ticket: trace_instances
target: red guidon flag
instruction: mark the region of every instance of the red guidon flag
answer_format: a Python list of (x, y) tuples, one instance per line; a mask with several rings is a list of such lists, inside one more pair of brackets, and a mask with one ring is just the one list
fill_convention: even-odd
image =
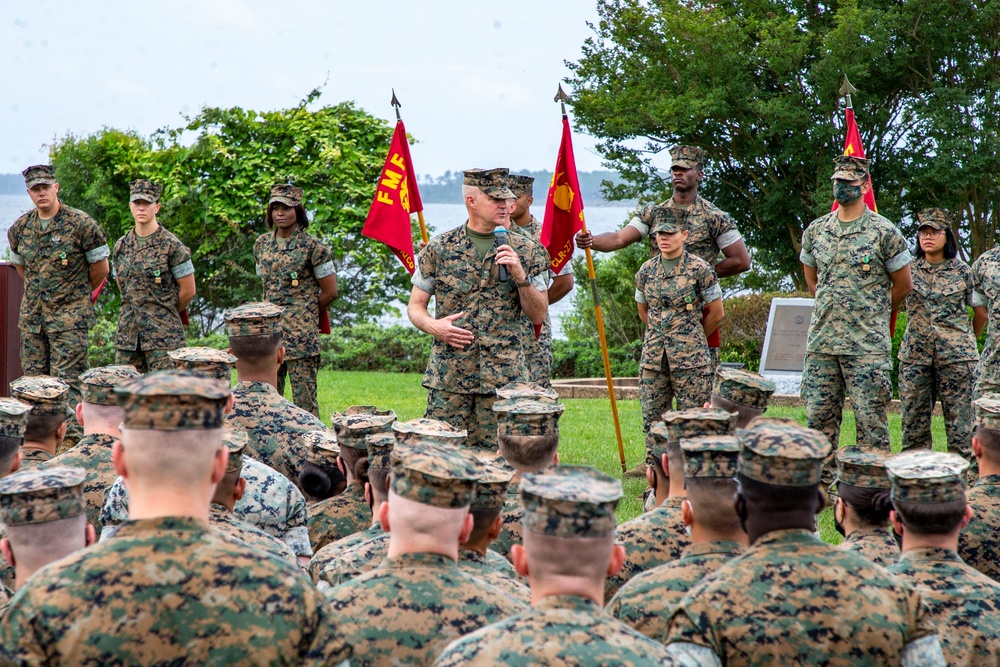
[(573, 238), (584, 226), (583, 207), (573, 151), (571, 134), (568, 118), (564, 114), (562, 137), (555, 168), (547, 197), (543, 223), (541, 233), (541, 242), (546, 248), (550, 257), (550, 269), (557, 274), (569, 263), (573, 252)]
[(392, 141), (363, 230), (362, 235), (379, 241), (387, 245), (412, 275), (415, 268), (410, 214), (423, 210), (412, 165), (403, 121), (399, 120), (396, 125)]

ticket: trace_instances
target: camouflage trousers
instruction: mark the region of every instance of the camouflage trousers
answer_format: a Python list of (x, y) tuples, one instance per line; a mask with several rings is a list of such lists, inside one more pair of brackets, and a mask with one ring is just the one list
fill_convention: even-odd
[(533, 324), (526, 318), (527, 333), (523, 335), (521, 341), (527, 372), (528, 380), (547, 388), (551, 388), (552, 344), (551, 326), (549, 316), (547, 315), (542, 327), (540, 336), (536, 339)]
[(835, 475), (834, 458), (840, 442), (840, 432), (845, 396), (849, 397), (854, 409), (856, 428), (856, 443), (861, 447), (889, 454), (890, 444), (886, 411), (892, 396), (891, 379), (892, 359), (887, 355), (833, 355), (818, 353), (806, 353), (800, 396), (806, 407), (807, 425), (826, 434), (834, 448), (824, 465), (823, 482), (830, 485)]
[[(83, 328), (60, 331), (47, 331), (43, 328), (42, 332), (38, 334), (20, 331), (20, 358), (23, 375), (47, 375), (56, 377), (69, 385), (68, 400), (69, 405), (73, 410), (82, 400), (79, 376), (88, 369), (88, 330)], [(56, 454), (62, 453), (76, 444), (83, 435), (82, 429), (75, 419), (70, 419), (67, 424), (67, 435)]]
[(678, 410), (700, 408), (710, 400), (713, 382), (712, 370), (710, 366), (679, 370), (671, 370), (666, 356), (664, 354), (659, 371), (641, 367), (639, 385), (640, 401), (643, 419), (643, 430), (645, 434), (654, 422), (662, 421), (662, 413), (673, 409), (674, 400)]
[(467, 445), (472, 448), (496, 452), (498, 447), (497, 440), (498, 421), (492, 407), (497, 399), (496, 395), (476, 394), (463, 394), (428, 388), (427, 407), (423, 417), (445, 422), (456, 428), (468, 430)]
[(284, 395), (286, 378), (290, 381), (294, 404), (320, 418), (317, 396), (317, 379), (320, 362), (320, 355), (296, 359), (287, 359), (279, 366), (277, 380), (278, 384), (277, 388), (279, 395)]
[(970, 361), (938, 366), (900, 363), (898, 380), (902, 414), (902, 446), (904, 450), (921, 448), (928, 449), (932, 448), (931, 419), (935, 401), (940, 400), (944, 418), (948, 449), (971, 461), (971, 441), (974, 415), (972, 404), (973, 381), (975, 362)]
[(121, 365), (133, 365), (140, 374), (157, 371), (174, 369), (174, 365), (170, 358), (168, 350), (145, 350), (139, 349), (131, 350), (116, 348), (115, 363)]

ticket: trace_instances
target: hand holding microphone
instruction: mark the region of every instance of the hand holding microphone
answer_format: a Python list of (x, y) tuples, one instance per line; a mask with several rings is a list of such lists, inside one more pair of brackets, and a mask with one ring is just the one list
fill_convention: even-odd
[[(507, 230), (504, 228), (499, 226), (495, 229), (496, 247), (504, 246), (508, 244), (507, 237)], [(505, 266), (502, 264), (498, 264), (499, 272), (499, 278), (501, 282), (506, 282), (509, 280), (509, 276)]]

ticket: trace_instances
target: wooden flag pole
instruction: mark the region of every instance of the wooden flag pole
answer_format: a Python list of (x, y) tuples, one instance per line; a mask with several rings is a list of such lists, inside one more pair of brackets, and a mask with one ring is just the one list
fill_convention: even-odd
[[(593, 300), (607, 386), (617, 441), (621, 467), (623, 473), (628, 470), (626, 463), (612, 372), (610, 362), (602, 313), (591, 249), (586, 247), (585, 254)], [(560, 103), (563, 118), (568, 118), (564, 103), (570, 99), (563, 90), (560, 83), (555, 100)], [(586, 233), (587, 229), (585, 219), (581, 230)]]
[[(424, 219), (422, 210), (417, 212), (418, 221), (422, 240), (425, 245), (428, 241), (428, 235)], [(394, 107), (397, 120), (397, 122), (401, 121), (401, 116), (399, 110), (402, 104), (398, 101), (393, 88), (392, 90), (392, 96), (390, 104)]]

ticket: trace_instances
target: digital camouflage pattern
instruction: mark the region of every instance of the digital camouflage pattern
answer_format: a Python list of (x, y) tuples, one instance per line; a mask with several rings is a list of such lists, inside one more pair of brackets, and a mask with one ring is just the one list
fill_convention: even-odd
[(744, 555), (733, 558), (691, 589), (670, 619), (667, 643), (681, 642), (704, 647), (716, 655), (722, 664), (757, 666), (783, 664), (845, 666), (895, 664), (943, 665), (944, 661), (903, 662), (904, 651), (921, 649), (932, 658), (935, 648), (940, 655), (934, 628), (918, 593), (863, 557), (825, 544), (808, 530), (792, 529), (773, 531), (759, 538)]
[[(689, 232), (685, 245), (686, 251), (702, 259), (711, 266), (715, 265), (722, 250), (732, 244), (742, 240), (734, 220), (726, 213), (700, 196), (696, 196), (695, 201), (685, 209), (687, 213), (686, 225)], [(659, 208), (679, 208), (671, 198), (658, 204), (650, 204), (638, 209), (628, 225), (638, 230), (642, 238), (648, 235), (651, 255), (658, 256), (659, 251), (654, 238), (650, 233), (653, 211)]]
[(823, 462), (831, 452), (831, 447), (824, 434), (819, 431), (792, 424), (770, 421), (756, 421), (748, 428), (737, 431), (741, 446), (739, 461), (739, 473), (750, 479), (772, 485), (804, 487), (819, 483)]
[(304, 192), (302, 188), (295, 186), (290, 183), (285, 184), (276, 184), (271, 187), (269, 204), (277, 202), (281, 203), (289, 207), (294, 207), (302, 204)]
[(457, 447), (433, 442), (423, 442), (416, 444), (397, 443), (391, 454), (392, 462), (390, 489), (394, 495), (420, 503), (442, 508), (458, 508), (469, 507), (475, 494), (478, 481), (483, 475), (482, 467), (471, 454)]
[(509, 560), (511, 548), (514, 544), (522, 544), (523, 533), (522, 522), (522, 513), (520, 503), (520, 490), (519, 485), (509, 485), (501, 512), (503, 527), (500, 534), (491, 545), (491, 549)]
[(660, 505), (618, 526), (616, 533), (616, 543), (625, 547), (626, 557), (623, 567), (616, 575), (608, 577), (605, 588), (605, 599), (609, 601), (625, 583), (642, 573), (680, 558), (685, 550), (690, 544), (690, 538), (686, 532), (682, 515), (681, 504), (684, 498), (675, 496), (668, 498)]
[(839, 155), (833, 158), (834, 166), (834, 172), (830, 180), (842, 180), (853, 181), (869, 178), (871, 160), (863, 158), (847, 155)]
[(350, 657), (350, 649), (334, 636), (337, 621), (297, 566), (269, 557), (214, 532), (196, 520), (176, 516), (128, 522), (121, 527), (114, 538), (69, 556), (58, 568), (46, 568), (36, 573), (13, 599), (0, 626), (0, 644), (9, 659), (48, 664), (156, 664), (337, 665)]
[(419, 418), (413, 420), (402, 422), (397, 421), (392, 424), (392, 431), (398, 444), (406, 445), (419, 444), (425, 442), (436, 442), (447, 445), (462, 446), (467, 442), (467, 431), (458, 429), (450, 424), (440, 420), (425, 418)]
[[(517, 199), (526, 194), (531, 194), (533, 190), (534, 177), (517, 174), (509, 174), (508, 187)], [(534, 222), (534, 215), (532, 219)]]
[(285, 308), (281, 320), (281, 327), (287, 360), (296, 360), (320, 355), (318, 322), (319, 318), (319, 296), (321, 291), (319, 280), (334, 274), (333, 254), (319, 239), (296, 227), (291, 236), (286, 239), (278, 238), (276, 231), (269, 231), (257, 238), (253, 250), (257, 273), (261, 279), (263, 287), (263, 299)]
[(101, 512), (106, 492), (119, 477), (112, 460), (112, 447), (117, 438), (107, 434), (89, 434), (83, 436), (75, 447), (39, 465), (40, 469), (45, 470), (57, 467), (73, 467), (85, 470), (86, 477), (82, 484), (83, 495), (89, 524), (93, 525), (98, 534), (102, 529)]
[(21, 447), (21, 451), (22, 457), (20, 466), (20, 470), (27, 470), (38, 466), (51, 460), (54, 457), (48, 451), (41, 449)]
[(519, 398), (515, 399), (497, 400), (493, 405), (493, 411), (497, 414), (498, 430), (499, 435), (524, 436), (539, 436), (551, 434), (559, 435), (558, 420), (566, 408), (562, 403)]
[(224, 320), (227, 336), (231, 337), (265, 335), (269, 335), (281, 331), (281, 318), (285, 308), (266, 302), (251, 302), (227, 310), (224, 315)]
[[(434, 313), (437, 318), (465, 312), (453, 325), (475, 332), (475, 340), (463, 349), (456, 349), (435, 338), (423, 383), (424, 387), (451, 393), (495, 396), (495, 388), (513, 381), (527, 380), (521, 343), (523, 322), (518, 289), (512, 280), (500, 282), (499, 266), (495, 264), (496, 246), (491, 247), (484, 258), (480, 258), (463, 225), (432, 238), (417, 258), (417, 270), (411, 280), (415, 286), (435, 297)], [(537, 242), (518, 234), (510, 234), (507, 238), (508, 244), (518, 256), (529, 280), (539, 290), (546, 291), (549, 257), (538, 250)], [(496, 446), (494, 435), (490, 446)], [(494, 419), (490, 411), (486, 419)]]
[(701, 169), (704, 163), (705, 153), (703, 149), (694, 146), (678, 145), (669, 149), (671, 160), (671, 167), (679, 167), (685, 169)]
[(975, 666), (1000, 664), (1000, 584), (965, 564), (953, 550), (936, 548), (910, 549), (902, 555), (899, 562), (889, 567), (889, 571), (919, 592), (929, 611), (929, 619), (937, 629), (947, 665)]
[(28, 414), (32, 408), (28, 403), (14, 398), (0, 397), (0, 436), (14, 438), (23, 438), (28, 420)]
[(321, 581), (321, 572), (329, 565), (335, 561), (340, 554), (355, 546), (381, 536), (384, 532), (376, 519), (369, 528), (332, 542), (316, 550), (310, 561), (308, 568), (310, 576), (315, 584)]
[(479, 628), (525, 610), (525, 606), (502, 592), (462, 571), (450, 558), (435, 554), (407, 554), (385, 560), (378, 568), (325, 593), (335, 616), (337, 632), (353, 650), (352, 664), (374, 666), (402, 664), (413, 665), (429, 665), (448, 643)]
[(315, 551), (321, 549), (326, 545), (363, 530), (370, 526), (372, 521), (371, 510), (364, 496), (364, 489), (358, 484), (349, 484), (341, 494), (323, 500), (312, 505), (309, 509), (308, 527), (310, 541)]
[(36, 469), (16, 472), (0, 479), (0, 521), (6, 526), (14, 526), (40, 524), (79, 516), (85, 512), (81, 486), (86, 476), (85, 471), (79, 468), (60, 467), (43, 470)]
[(248, 454), (283, 474), (298, 488), (298, 472), (310, 456), (310, 449), (304, 438), (305, 434), (315, 429), (326, 429), (326, 425), (317, 417), (280, 396), (274, 387), (268, 383), (253, 381), (243, 381), (233, 387), (234, 408), (226, 417), (226, 423), (230, 428), (247, 432), (249, 437)]
[(481, 467), (481, 475), (478, 481), (476, 491), (471, 504), (471, 509), (502, 509), (510, 483), (515, 473), (514, 469), (509, 466), (503, 457), (495, 453), (482, 451), (472, 453)]
[(757, 373), (741, 369), (720, 367), (716, 370), (712, 393), (735, 403), (757, 409), (766, 410), (770, 398), (776, 390), (775, 384)]
[(650, 232), (653, 237), (659, 233), (673, 234), (687, 229), (687, 222), (688, 214), (686, 210), (679, 207), (657, 207), (651, 210), (649, 218), (650, 224)]
[(388, 551), (389, 533), (382, 532), (367, 540), (342, 548), (338, 553), (330, 556), (323, 565), (317, 564), (318, 576), (318, 586), (324, 581), (328, 588), (337, 586), (357, 578), (362, 575), (375, 569), (385, 560)]
[(488, 551), (487, 556), (471, 550), (460, 549), (458, 564), (459, 568), (475, 578), (483, 581), (508, 595), (512, 598), (525, 604), (530, 604), (531, 596), (529, 587), (520, 581), (512, 565), (500, 555)]
[[(527, 379), (544, 387), (551, 387), (552, 345), (551, 316), (547, 311), (538, 338), (535, 337), (535, 329), (529, 318), (522, 314), (524, 325), (521, 337), (521, 343), (524, 356), (527, 375)], [(542, 223), (532, 215), (529, 223), (523, 226), (514, 223), (511, 227), (512, 231), (520, 233), (540, 244)], [(543, 245), (541, 252), (548, 254)], [(517, 192), (513, 184), (510, 190)], [(553, 276), (550, 271), (550, 281)]]
[(497, 168), (493, 169), (472, 169), (463, 171), (463, 185), (472, 186), (478, 188), (487, 196), (497, 199), (517, 199), (516, 195), (508, 188), (509, 176), (509, 170), (504, 168)]
[(893, 501), (899, 501), (915, 503), (942, 503), (965, 499), (966, 488), (964, 474), (969, 466), (968, 462), (955, 454), (925, 450), (913, 450), (886, 459), (885, 465), (891, 484)]
[[(75, 329), (87, 329), (95, 323), (89, 278), (90, 264), (106, 259), (110, 254), (105, 233), (87, 213), (60, 203), (59, 210), (43, 230), (37, 209), (33, 209), (16, 220), (7, 232), (12, 263), (24, 266), (24, 294), (21, 302), (18, 327), (24, 333), (45, 334)], [(45, 374), (45, 370), (37, 370), (21, 362), (25, 374)], [(85, 364), (71, 379), (75, 380), (86, 368)]]
[(220, 380), (230, 381), (232, 366), (237, 361), (236, 357), (226, 351), (208, 347), (183, 347), (169, 352), (168, 356), (176, 369), (198, 372)]
[(639, 574), (623, 585), (607, 604), (607, 611), (616, 618), (649, 638), (662, 643), (666, 641), (669, 621), (680, 602), (691, 588), (723, 565), (746, 551), (746, 547), (731, 541), (693, 543), (685, 549), (679, 559), (671, 561)]
[[(284, 476), (262, 463), (244, 455), (241, 477), (246, 480), (244, 495), (233, 507), (236, 517), (268, 534), (280, 539), (289, 546), (296, 555), (308, 557), (313, 554), (307, 530), (307, 513), (305, 500), (300, 491)], [(101, 511), (99, 524), (110, 529), (101, 531), (102, 540), (114, 532), (113, 528), (128, 520), (128, 495), (120, 476), (108, 488)]]
[(172, 350), (185, 346), (185, 333), (178, 309), (179, 279), (194, 274), (191, 252), (172, 232), (159, 225), (153, 233), (140, 240), (134, 228), (115, 242), (112, 262), (115, 270), (115, 278), (121, 294), (121, 304), (115, 341), (116, 349), (135, 351)]
[(151, 203), (155, 203), (159, 200), (163, 190), (162, 185), (157, 184), (147, 179), (138, 179), (130, 182), (130, 202), (141, 201)]
[(718, 408), (705, 408), (701, 406), (693, 408), (673, 410), (667, 410), (661, 415), (662, 425), (649, 430), (661, 452), (666, 453), (665, 446), (669, 441), (678, 443), (684, 440), (713, 435), (729, 435), (734, 433), (738, 415)]
[(480, 449), (492, 452), (496, 447), (497, 424), (493, 406), (497, 400), (495, 396), (482, 394), (467, 394), (435, 389), (428, 389), (427, 398), (427, 407), (423, 417), (436, 421), (445, 421), (466, 435), (462, 441), (471, 449)]
[(977, 368), (975, 395), (979, 396), (1000, 389), (1000, 352), (997, 345), (998, 326), (1000, 328), (1000, 311), (997, 306), (1000, 302), (1000, 246), (995, 246), (980, 255), (972, 265), (972, 279), (974, 290), (972, 306), (986, 306), (988, 318), (985, 342), (980, 354), (980, 359)]
[(52, 165), (33, 165), (23, 170), (22, 175), (25, 180), (25, 186), (28, 189), (40, 184), (53, 185), (57, 183)]
[(68, 403), (74, 405), (80, 401), (80, 388), (78, 378), (87, 368), (87, 351), (88, 329), (74, 329), (62, 331), (37, 334), (20, 331), (20, 358), (23, 371), (27, 374), (38, 376), (43, 375), (57, 377), (70, 386)]
[(282, 560), (298, 565), (297, 557), (286, 543), (240, 520), (226, 507), (214, 502), (210, 507), (209, 522), (210, 526), (221, 533), (237, 540), (256, 550), (270, 555)]
[(515, 399), (524, 399), (544, 401), (559, 401), (559, 394), (553, 389), (531, 381), (526, 382), (511, 382), (497, 388), (496, 392), (498, 400)]
[(338, 440), (334, 432), (323, 429), (317, 429), (312, 431), (307, 432), (303, 437), (310, 451), (309, 461), (317, 465), (323, 465), (333, 467), (337, 467), (337, 459), (340, 455), (340, 449)]
[(217, 429), (223, 425), (223, 412), (230, 394), (229, 385), (188, 371), (168, 370), (151, 373), (118, 384), (114, 389), (125, 412), (123, 427), (131, 429), (142, 430), (147, 429), (164, 431)]
[(135, 378), (139, 376), (137, 369), (130, 365), (110, 365), (90, 369), (80, 376), (82, 392), (82, 402), (98, 405), (113, 406), (119, 406), (118, 398), (114, 391), (114, 387), (121, 382)]
[(948, 210), (939, 208), (928, 208), (919, 212), (917, 216), (919, 227), (928, 226), (938, 230), (945, 230), (950, 228), (954, 222), (954, 217)]
[(331, 417), (331, 425), (341, 444), (362, 451), (366, 451), (365, 438), (370, 435), (381, 433), (392, 433), (392, 425), (396, 420), (396, 413), (392, 410), (382, 410), (374, 406), (352, 406), (342, 413), (334, 413)]
[(1000, 430), (1000, 394), (988, 394), (978, 398), (973, 403), (975, 410), (975, 425), (984, 428), (994, 430)]
[(730, 435), (711, 435), (691, 438), (683, 438), (680, 442), (684, 463), (684, 478), (719, 478), (734, 479), (738, 471), (738, 460), (740, 449), (740, 444), (737, 437)]
[(10, 384), (11, 396), (30, 405), (31, 409), (28, 417), (41, 415), (45, 416), (54, 415), (68, 416), (72, 414), (68, 400), (70, 387), (58, 378), (47, 376), (29, 376), (25, 375), (13, 380)]
[(567, 538), (601, 537), (614, 533), (616, 522), (615, 511), (623, 492), (621, 481), (587, 466), (563, 465), (548, 468), (538, 472), (527, 472), (522, 475), (520, 486), (524, 530), (544, 535)]
[(868, 527), (853, 531), (847, 535), (839, 545), (839, 548), (859, 554), (879, 566), (888, 567), (898, 561), (900, 556), (899, 546), (891, 529), (885, 526)]
[(369, 435), (365, 437), (365, 443), (368, 461), (369, 470), (391, 470), (391, 453), (396, 443), (396, 439), (393, 433), (378, 433)]
[(857, 447), (848, 447), (837, 451), (836, 455), (837, 471), (837, 482), (851, 486), (869, 489), (887, 489), (892, 488), (885, 467), (885, 456), (877, 452), (864, 451)]
[(974, 515), (967, 526), (960, 533), (958, 551), (963, 561), (995, 581), (1000, 582), (1000, 475), (991, 475), (980, 478), (967, 494), (967, 503), (974, 510)]
[(278, 367), (277, 386), (280, 395), (284, 395), (286, 380), (291, 384), (293, 403), (319, 418), (319, 406), (316, 398), (317, 390), (316, 380), (320, 365), (321, 358), (317, 355), (298, 359), (287, 359)]
[(444, 667), (459, 665), (531, 665), (554, 666), (581, 665), (619, 665), (625, 667), (644, 665), (677, 665), (663, 646), (652, 641), (611, 617), (595, 601), (582, 597), (565, 595), (545, 597), (527, 611), (468, 635), (450, 644), (433, 665)]

